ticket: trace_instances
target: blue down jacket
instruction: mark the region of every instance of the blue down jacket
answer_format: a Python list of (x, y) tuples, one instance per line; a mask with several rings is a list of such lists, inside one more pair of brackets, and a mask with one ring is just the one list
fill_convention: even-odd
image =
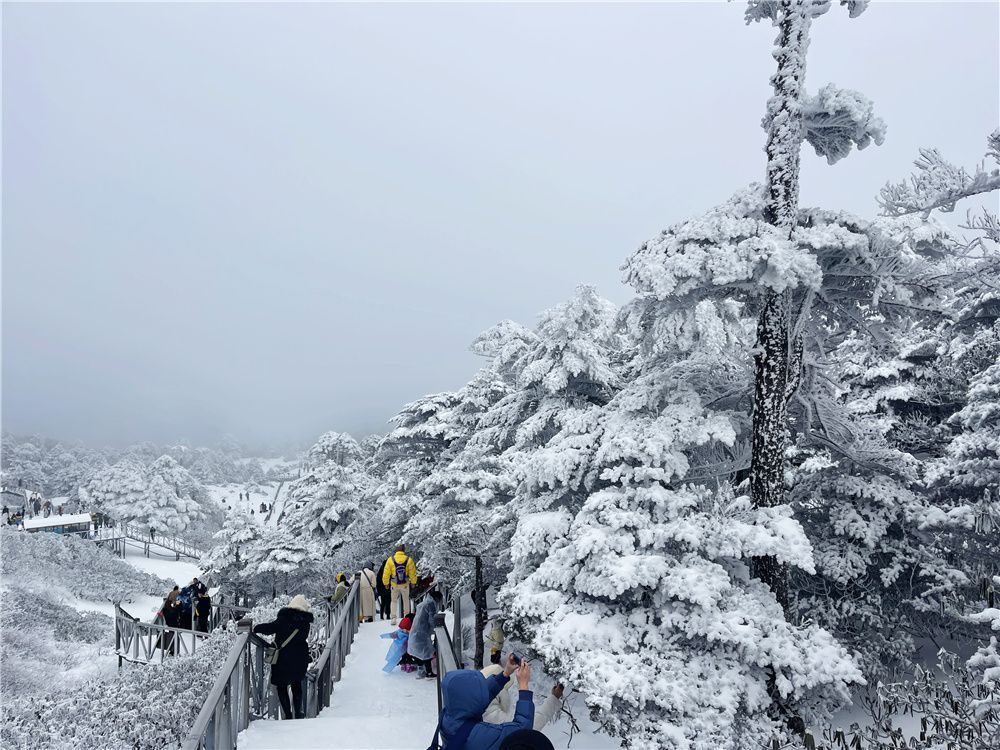
[(480, 721), (473, 727), (464, 750), (497, 750), (507, 736), (520, 729), (532, 729), (535, 708), (531, 691), (520, 690), (513, 721), (500, 724), (489, 724), (481, 720), (484, 710), (506, 685), (510, 678), (500, 674), (486, 678), (477, 670), (458, 670), (446, 673), (442, 681), (442, 687), (444, 708), (441, 726), (446, 739), (453, 736), (465, 721), (473, 718)]

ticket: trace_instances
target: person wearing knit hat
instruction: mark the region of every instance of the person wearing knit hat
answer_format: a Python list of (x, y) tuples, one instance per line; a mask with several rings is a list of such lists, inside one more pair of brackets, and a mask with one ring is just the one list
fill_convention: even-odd
[(380, 634), (380, 639), (388, 639), (392, 641), (386, 655), (383, 671), (390, 674), (398, 664), (408, 668), (403, 671), (410, 671), (409, 662), (405, 659), (410, 630), (412, 623), (412, 614), (408, 614), (401, 620), (397, 629), (388, 633)]
[[(270, 683), (275, 686), (284, 719), (304, 718), (305, 709), (303, 701), (302, 685), (309, 663), (308, 636), (313, 617), (309, 601), (302, 595), (295, 595), (287, 606), (279, 610), (277, 617), (273, 622), (253, 626), (253, 633), (274, 636), (274, 645), (278, 647), (278, 661), (271, 666)], [(289, 687), (293, 701), (289, 702)]]
[(532, 729), (522, 729), (513, 733), (504, 739), (500, 746), (499, 750), (554, 750), (554, 746), (547, 736), (539, 731)]

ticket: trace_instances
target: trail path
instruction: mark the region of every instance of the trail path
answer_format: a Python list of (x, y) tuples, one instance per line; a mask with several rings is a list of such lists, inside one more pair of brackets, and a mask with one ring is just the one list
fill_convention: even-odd
[(378, 637), (393, 629), (386, 623), (377, 621), (373, 623), (362, 623), (344, 667), (342, 679), (334, 688), (331, 705), (316, 718), (291, 721), (255, 721), (239, 738), (239, 750), (412, 750), (429, 746), (436, 725), (437, 709), (436, 680), (416, 679), (414, 673), (404, 673), (397, 669), (388, 674), (381, 671), (389, 642)]

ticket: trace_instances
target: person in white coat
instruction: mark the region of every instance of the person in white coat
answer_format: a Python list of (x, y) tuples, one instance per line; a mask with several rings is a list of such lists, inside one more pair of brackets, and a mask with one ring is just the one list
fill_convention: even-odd
[(360, 585), (360, 618), (362, 622), (372, 622), (374, 618), (376, 606), (376, 595), (377, 577), (373, 569), (374, 565), (369, 565), (361, 570), (358, 574), (357, 578)]
[[(487, 707), (483, 713), (483, 721), (493, 724), (502, 724), (513, 721), (518, 697), (518, 692), (516, 684), (512, 692), (509, 683)], [(552, 689), (551, 693), (541, 705), (535, 707), (533, 729), (540, 730), (554, 719), (561, 709), (564, 689), (562, 685), (556, 684)], [(504, 673), (503, 667), (497, 662), (484, 668), (481, 672), (488, 679), (491, 675)]]

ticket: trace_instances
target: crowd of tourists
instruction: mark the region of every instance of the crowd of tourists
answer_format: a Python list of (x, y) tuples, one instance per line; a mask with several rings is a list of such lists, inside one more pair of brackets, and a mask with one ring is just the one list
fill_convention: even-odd
[[(158, 616), (167, 627), (194, 630), (207, 633), (211, 631), (211, 612), (212, 606), (211, 597), (205, 584), (196, 577), (184, 588), (175, 585), (165, 598)], [(167, 634), (160, 646), (169, 652), (173, 646), (172, 634)]]
[[(498, 625), (491, 632), (491, 664), (482, 670), (462, 669), (450, 671), (441, 680), (443, 708), (431, 747), (446, 743), (448, 750), (552, 750), (552, 744), (540, 730), (560, 713), (564, 686), (556, 684), (543, 702), (537, 707), (530, 687), (531, 663), (513, 651), (502, 657), (503, 635)], [(432, 576), (419, 577), (417, 566), (402, 544), (381, 564), (369, 563), (353, 575), (337, 574), (334, 590), (326, 599), (334, 606), (347, 597), (354, 582), (359, 586), (359, 620), (365, 624), (388, 619), (395, 629), (379, 636), (390, 641), (383, 670), (388, 673), (398, 668), (421, 679), (437, 679), (436, 652), (433, 638), (436, 615), (444, 609), (444, 596), (434, 585)], [(283, 719), (304, 718), (303, 685), (310, 659), (307, 636), (314, 619), (309, 601), (299, 594), (277, 613), (275, 621), (253, 625), (253, 633), (273, 636), (274, 659), (271, 668), (271, 682), (277, 692)], [(410, 603), (419, 600), (414, 609)]]

